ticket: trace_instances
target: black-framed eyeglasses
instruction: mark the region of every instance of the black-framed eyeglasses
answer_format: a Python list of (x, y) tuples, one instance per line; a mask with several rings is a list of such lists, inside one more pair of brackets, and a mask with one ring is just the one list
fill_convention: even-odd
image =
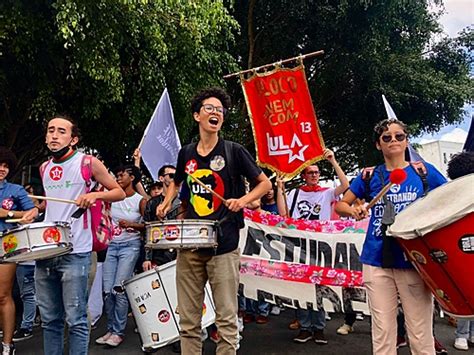
[(391, 135), (383, 135), (381, 136), (381, 140), (386, 143), (388, 143), (392, 141), (393, 137), (399, 142), (401, 142), (405, 140), (407, 136), (406, 134), (402, 133), (398, 133), (393, 136)]
[(175, 175), (175, 173), (167, 173), (162, 176), (167, 176), (168, 175), (170, 179), (174, 179)]
[(227, 109), (221, 106), (219, 106), (217, 107), (211, 104), (203, 104), (202, 107), (206, 113), (210, 114), (214, 112), (220, 113), (221, 114), (225, 116), (227, 112)]
[(311, 171), (304, 173), (308, 175), (314, 175), (316, 176), (320, 175), (320, 171)]

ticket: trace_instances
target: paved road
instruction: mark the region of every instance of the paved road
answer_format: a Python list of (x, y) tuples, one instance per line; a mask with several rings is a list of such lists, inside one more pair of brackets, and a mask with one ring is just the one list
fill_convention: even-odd
[[(296, 335), (296, 331), (287, 330), (287, 324), (291, 321), (294, 314), (293, 310), (286, 310), (279, 316), (270, 316), (270, 322), (265, 325), (259, 325), (252, 323), (246, 326), (244, 331), (239, 354), (250, 355), (257, 355), (266, 354), (270, 355), (299, 354), (326, 354), (331, 355), (352, 354), (356, 355), (371, 354), (370, 324), (367, 317), (362, 321), (358, 321), (355, 326), (355, 332), (347, 336), (336, 335), (336, 330), (343, 320), (342, 315), (332, 315), (333, 319), (328, 322), (326, 332), (329, 344), (323, 346), (317, 345), (313, 342), (298, 344), (292, 342), (292, 338)], [(142, 354), (138, 335), (133, 333), (134, 322), (130, 318), (127, 327), (126, 340), (117, 348), (113, 349), (93, 344), (93, 340), (105, 333), (105, 318), (103, 317), (99, 323), (99, 328), (92, 331), (90, 350), (90, 355), (107, 355)], [(469, 352), (457, 351), (452, 346), (454, 339), (454, 328), (448, 324), (446, 319), (437, 319), (435, 328), (438, 338), (448, 348), (449, 354), (474, 354), (474, 348), (469, 349)], [(36, 355), (42, 353), (42, 337), (40, 328), (35, 328), (33, 338), (17, 344), (17, 355)], [(208, 339), (204, 344), (204, 355), (214, 354), (215, 345)], [(168, 355), (174, 354), (169, 346), (158, 350), (157, 354)], [(408, 348), (399, 349), (399, 354), (407, 355), (411, 353)]]

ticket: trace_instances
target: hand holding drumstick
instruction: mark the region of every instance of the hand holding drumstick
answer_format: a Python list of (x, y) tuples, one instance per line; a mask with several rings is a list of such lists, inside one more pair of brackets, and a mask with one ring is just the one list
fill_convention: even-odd
[(246, 202), (244, 202), (242, 198), (237, 199), (233, 198), (229, 199), (226, 199), (216, 192), (203, 183), (201, 180), (195, 177), (191, 174), (188, 174), (193, 180), (206, 190), (222, 201), (227, 208), (231, 211), (233, 212), (237, 212), (244, 208), (246, 206)]
[(406, 172), (402, 169), (395, 169), (390, 173), (389, 180), (390, 182), (382, 188), (382, 189), (365, 207), (365, 200), (356, 199), (352, 207), (352, 217), (358, 220), (368, 217), (368, 211), (389, 191), (392, 186), (396, 184), (401, 184), (405, 180), (407, 176)]

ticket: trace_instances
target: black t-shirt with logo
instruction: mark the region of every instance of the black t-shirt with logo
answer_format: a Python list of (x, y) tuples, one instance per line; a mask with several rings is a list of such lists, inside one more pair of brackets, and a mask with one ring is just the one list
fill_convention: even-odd
[[(233, 198), (233, 181), (232, 177), (239, 174), (245, 177), (250, 181), (254, 180), (262, 171), (256, 164), (249, 152), (241, 145), (233, 144), (233, 153), (232, 163), (234, 171), (229, 171), (223, 140), (219, 138), (218, 142), (212, 151), (205, 157), (199, 155), (196, 150), (196, 143), (191, 147), (183, 147), (178, 154), (177, 170), (174, 179), (176, 184), (183, 182), (187, 185), (189, 194), (188, 207), (185, 219), (202, 219), (218, 221), (223, 221), (220, 227), (221, 233), (218, 233), (218, 244), (216, 255), (222, 254), (233, 251), (238, 247), (239, 235), (239, 227), (234, 218), (229, 218), (231, 213), (220, 199), (216, 197), (193, 180), (188, 174), (191, 174), (220, 195), (226, 199)], [(212, 250), (199, 250), (204, 253), (215, 252)]]

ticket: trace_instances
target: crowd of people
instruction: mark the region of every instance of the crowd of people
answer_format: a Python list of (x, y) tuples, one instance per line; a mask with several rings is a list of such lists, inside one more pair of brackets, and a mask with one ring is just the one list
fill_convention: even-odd
[[(294, 218), (313, 220), (335, 219), (334, 211), (344, 217), (358, 220), (369, 218), (369, 225), (361, 256), (364, 284), (367, 291), (371, 316), (373, 354), (396, 354), (397, 347), (406, 345), (405, 327), (412, 352), (416, 354), (447, 353), (433, 336), (433, 297), (397, 243), (385, 233), (394, 215), (427, 192), (445, 183), (447, 179), (429, 163), (423, 163), (424, 180), (405, 158), (409, 133), (405, 123), (394, 119), (380, 121), (374, 129), (374, 144), (385, 162), (366, 174), (361, 174), (350, 183), (331, 149), (324, 149), (323, 157), (332, 167), (339, 181), (335, 188), (321, 187), (319, 165), (308, 162), (300, 175), (303, 184), (287, 193), (284, 179), (278, 178), (273, 184), (247, 150), (241, 145), (222, 139), (219, 134), (231, 101), (227, 93), (218, 87), (201, 90), (191, 101), (191, 114), (199, 129), (199, 140), (183, 147), (179, 152), (176, 166), (165, 165), (158, 172), (158, 178), (146, 192), (141, 183), (140, 150), (134, 152), (135, 164), (119, 166), (111, 173), (99, 159), (82, 154), (77, 148), (80, 138), (79, 128), (73, 119), (65, 115), (55, 115), (46, 126), (46, 142), (51, 158), (41, 165), (42, 191), (31, 185), (23, 187), (6, 181), (17, 165), (15, 155), (8, 149), (0, 147), (0, 229), (6, 232), (24, 223), (65, 221), (70, 223), (72, 252), (43, 260), (0, 263), (0, 325), (3, 332), (2, 355), (15, 354), (14, 342), (30, 338), (38, 305), (43, 331), (44, 354), (64, 354), (65, 330), (70, 354), (88, 354), (90, 339), (90, 323), (87, 306), (91, 280), (94, 276), (98, 257), (93, 252), (92, 207), (100, 201), (111, 204), (113, 237), (108, 245), (102, 267), (102, 282), (104, 309), (107, 320), (106, 333), (95, 340), (95, 344), (117, 347), (123, 342), (129, 310), (129, 303), (122, 282), (131, 278), (134, 274), (176, 260), (176, 281), (180, 320), (180, 343), (173, 348), (183, 354), (200, 354), (202, 350), (201, 318), (206, 282), (210, 284), (216, 309), (215, 325), (211, 330), (211, 338), (217, 343), (216, 354), (235, 354), (239, 346), (239, 322), (267, 324), (269, 313), (278, 314), (280, 309), (262, 300), (250, 300), (238, 295), (239, 277), (239, 229), (243, 227), (243, 208), (250, 208)], [(146, 248), (143, 239), (146, 222), (180, 219), (219, 221), (216, 248), (170, 250)], [(327, 314), (324, 310), (298, 308), (289, 328), (299, 330), (293, 342), (305, 343), (311, 340), (320, 345), (328, 343), (324, 332)], [(402, 168), (408, 176), (399, 186), (399, 191), (419, 191), (398, 200), (383, 198), (377, 210), (367, 210), (366, 204), (388, 183), (390, 172)], [(468, 340), (474, 343), (474, 322), (459, 320), (454, 345), (458, 350), (469, 350)], [(473, 172), (472, 153), (465, 152), (454, 158), (448, 172), (452, 179)], [(15, 310), (11, 292), (16, 277), (24, 307), (21, 324), (15, 332)], [(354, 331), (355, 313), (347, 313), (338, 333), (345, 336)], [(46, 202), (31, 198), (27, 195), (44, 195), (50, 199)], [(74, 204), (62, 203), (58, 199), (74, 200)], [(88, 168), (91, 178), (83, 177)], [(244, 188), (246, 179), (252, 189)], [(217, 197), (212, 188), (220, 192)]]

